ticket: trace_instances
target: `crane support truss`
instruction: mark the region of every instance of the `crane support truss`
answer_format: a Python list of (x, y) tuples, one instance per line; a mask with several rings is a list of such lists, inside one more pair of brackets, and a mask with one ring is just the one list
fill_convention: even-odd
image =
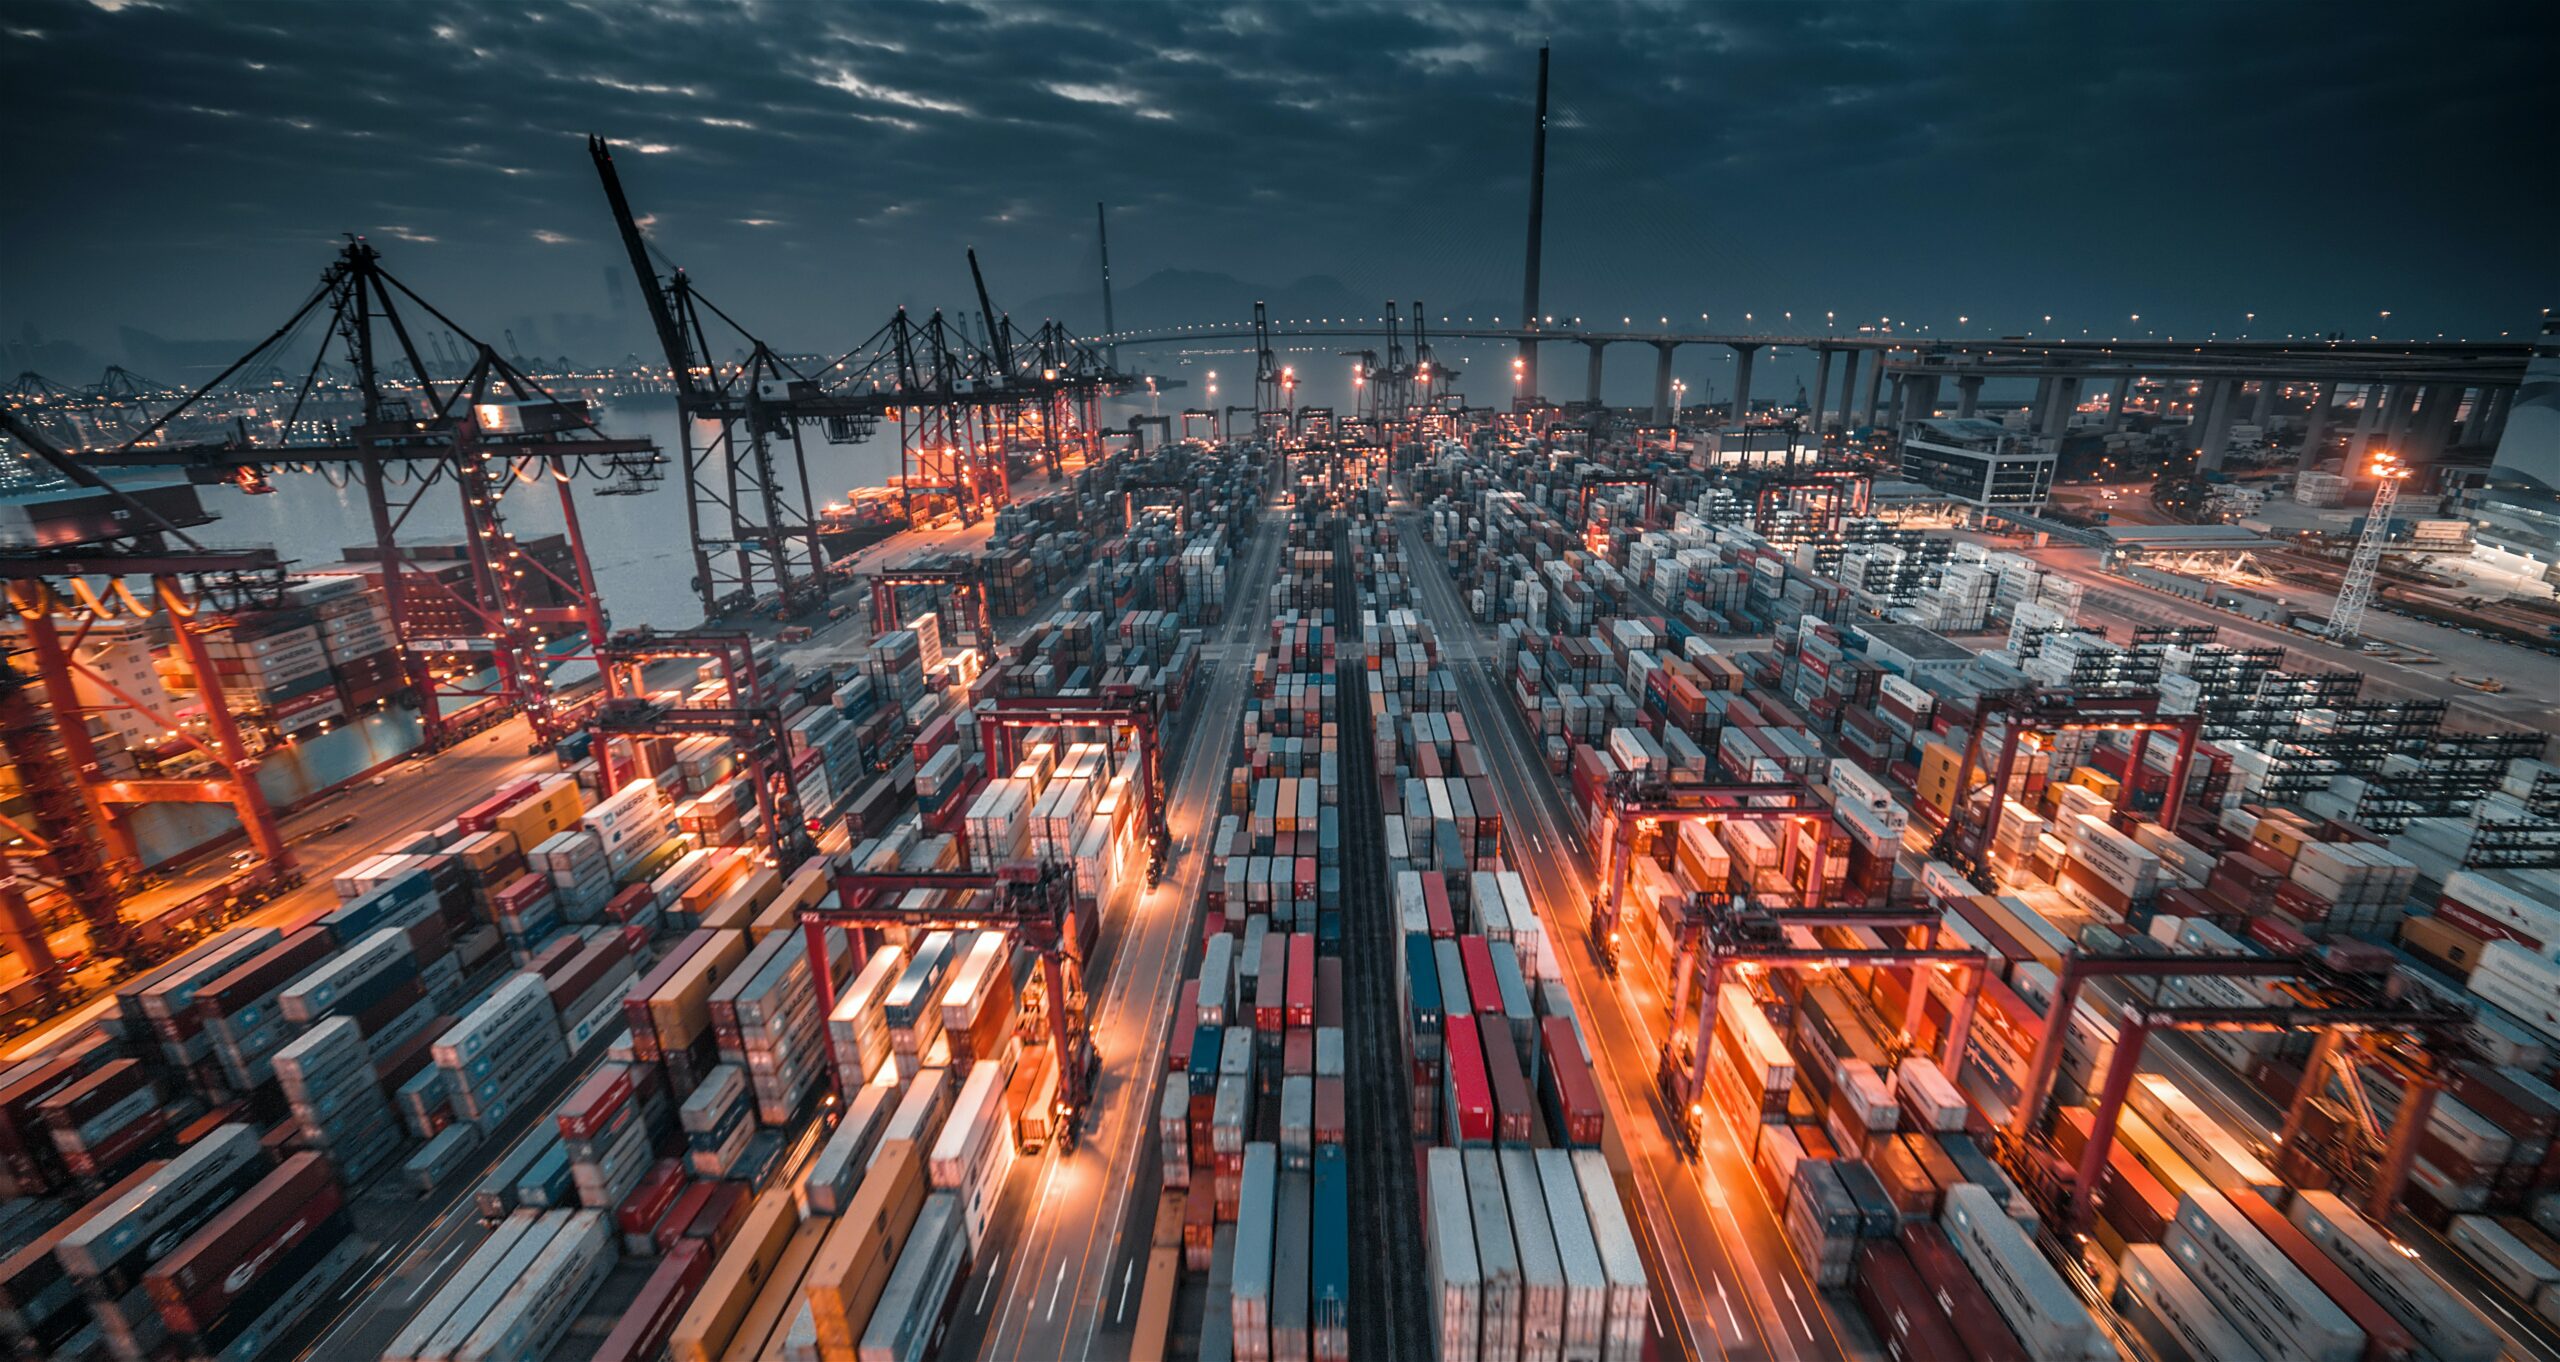
[[(709, 618), (751, 610), (791, 617), (825, 602), (829, 566), (814, 502), (803, 429), (814, 423), (831, 445), (865, 444), (888, 422), (897, 427), (902, 503), (908, 522), (946, 511), (971, 524), (1008, 503), (1014, 462), (1060, 471), (1069, 451), (1100, 459), (1099, 400), (1159, 382), (1125, 373), (1054, 321), (1027, 331), (993, 309), (972, 252), (970, 262), (984, 324), (981, 338), (935, 314), (918, 322), (903, 307), (862, 343), (834, 357), (784, 355), (706, 298), (681, 268), (661, 276), (603, 139), (590, 138), (590, 153), (659, 338), (676, 395), (697, 593)], [(713, 358), (724, 348), (744, 355), (732, 363)]]
[[(1062, 1128), (1072, 1140), (1084, 1110), (1091, 1104), (1098, 1058), (1092, 1040), (1089, 1008), (1083, 1004), (1082, 962), (1077, 958), (1068, 924), (1073, 896), (1069, 870), (1057, 863), (1009, 862), (993, 874), (956, 872), (847, 873), (835, 876), (836, 906), (802, 909), (800, 916), (819, 989), (822, 1015), (833, 1014), (835, 998), (827, 928), (846, 928), (859, 967), (867, 952), (863, 929), (896, 927), (911, 930), (998, 930), (1040, 957), (1050, 1035), (1058, 1063)], [(899, 898), (913, 889), (937, 892), (946, 902), (917, 912), (902, 907)], [(825, 1038), (834, 1061), (831, 1026)], [(841, 1073), (841, 1065), (831, 1062), (830, 1072)]]
[[(2173, 734), (2178, 744), (2158, 822), (2167, 827), (2176, 827), (2202, 725), (2199, 715), (2159, 715), (2157, 693), (2109, 696), (2024, 691), (1984, 696), (1968, 734), (1955, 785), (1954, 807), (1930, 854), (1957, 867), (1980, 888), (1994, 888), (1990, 851), (2002, 815), (2022, 738), (2030, 731), (2051, 734), (2128, 731), (2134, 735), (2127, 768), (2130, 777), (2119, 786), (2110, 814), (2119, 823), (2127, 817), (2126, 805), (2144, 765), (2151, 736), (2157, 733)], [(2005, 717), (1999, 756), (1990, 768), (1988, 809), (1974, 815), (1972, 779), (1981, 766), (1984, 735), (1995, 717)]]
[[(370, 243), (356, 237), (344, 245), (308, 300), (267, 340), (113, 448), (80, 452), (81, 468), (181, 472), (191, 483), (259, 489), (283, 471), (323, 471), (361, 479), (373, 525), (386, 607), (430, 748), (447, 741), (446, 702), (525, 713), (539, 742), (553, 742), (577, 726), (552, 692), (552, 667), (596, 646), (607, 626), (570, 487), (573, 475), (607, 476), (637, 486), (658, 478), (661, 459), (652, 441), (605, 437), (583, 401), (559, 399), (391, 275)], [(410, 518), (440, 486), (459, 496), (463, 534), (463, 580), (414, 568), (399, 539)], [(566, 555), (559, 562), (528, 551), (508, 525), (506, 507), (546, 481), (558, 499)], [(458, 334), (475, 359), (458, 378), (438, 378), (419, 349), (404, 304)], [(320, 342), (281, 406), (253, 385), (317, 324)], [(419, 616), (434, 608), (461, 630), (426, 636)], [(406, 372), (396, 374), (376, 358), (382, 349), (396, 349)], [(327, 361), (338, 346), (351, 378), (336, 378)], [(168, 437), (183, 427), (207, 438), (181, 444)], [(450, 674), (476, 678), (465, 684), (442, 684)]]

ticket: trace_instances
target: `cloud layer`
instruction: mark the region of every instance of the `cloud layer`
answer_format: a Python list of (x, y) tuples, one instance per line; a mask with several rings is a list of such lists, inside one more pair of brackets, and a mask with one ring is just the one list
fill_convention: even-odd
[(118, 3), (17, 0), (0, 17), (0, 117), (11, 127), (15, 205), (0, 223), (0, 322), (103, 343), (124, 323), (176, 337), (260, 335), (291, 307), (343, 232), (382, 240), (396, 270), (475, 327), (608, 311), (620, 256), (580, 138), (604, 132), (659, 246), (779, 343), (819, 348), (860, 338), (896, 303), (957, 305), (969, 293), (961, 247), (976, 244), (1001, 301), (1089, 288), (1094, 202), (1112, 204), (1114, 270), (1125, 283), (1162, 269), (1218, 271), (1263, 285), (1329, 274), (1355, 295), (1487, 303), (1517, 298), (1533, 52), (1556, 47), (1546, 303), (1560, 313), (1779, 318), (1974, 320), (1973, 329), (2222, 330), (2356, 330), (2472, 334), (2524, 327), (2560, 298), (2560, 133), (2537, 69), (2560, 37), (2551, 6), (1980, 4), (1134, 4)]

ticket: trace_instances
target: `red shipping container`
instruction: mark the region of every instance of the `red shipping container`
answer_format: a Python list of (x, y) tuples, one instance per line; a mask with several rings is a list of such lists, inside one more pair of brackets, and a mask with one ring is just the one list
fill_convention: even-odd
[(1960, 1362), (1975, 1355), (1940, 1308), (1904, 1249), (1891, 1241), (1867, 1240), (1858, 1246), (1853, 1274), (1855, 1294), (1893, 1362)]
[(751, 1209), (751, 1189), (742, 1182), (725, 1181), (711, 1185), (711, 1193), (684, 1232), (684, 1238), (708, 1240), (715, 1252), (726, 1248)]
[(222, 1316), (237, 1296), (257, 1282), (263, 1268), (317, 1232), (343, 1206), (343, 1190), (330, 1163), (319, 1153), (298, 1154), (252, 1187), (145, 1273), (143, 1284), (171, 1328), (185, 1333), (202, 1333)]
[(1485, 937), (1469, 935), (1457, 939), (1474, 1010), (1479, 1016), (1488, 1018), (1487, 1025), (1501, 1025), (1502, 1004), (1499, 982), (1490, 953), (1490, 943)]
[(1900, 1227), (1900, 1243), (1924, 1289), (1919, 1299), (1934, 1305), (1964, 1344), (1964, 1351), (1949, 1356), (1970, 1357), (1975, 1362), (2035, 1362), (2001, 1317), (1996, 1307), (1958, 1251), (1937, 1224), (1927, 1221), (1908, 1221)]
[(1602, 1144), (1606, 1112), (1570, 1019), (1550, 1016), (1540, 1022), (1540, 1036), (1544, 1058), (1541, 1075), (1543, 1093), (1556, 1137), (1567, 1147), (1598, 1148)]
[(626, 1307), (594, 1356), (594, 1362), (644, 1362), (662, 1355), (672, 1332), (704, 1283), (714, 1256), (700, 1241), (685, 1241), (677, 1245), (648, 1277), (631, 1305)]
[(1495, 1118), (1493, 1099), (1474, 1017), (1453, 1015), (1444, 1018), (1444, 1106), (1446, 1110), (1446, 1130), (1453, 1143), (1483, 1145), (1493, 1143)]
[(1315, 941), (1310, 934), (1300, 933), (1288, 939), (1286, 969), (1287, 1025), (1293, 1028), (1303, 1028), (1315, 1025)]
[(2290, 1260), (2366, 1334), (2363, 1362), (2404, 1362), (2419, 1355), (2416, 1340), (2405, 1328), (2288, 1219), (2252, 1191), (2228, 1191), (2228, 1199), (2271, 1244)]
[(1342, 1145), (1345, 1137), (1345, 1096), (1342, 1078), (1320, 1075), (1315, 1079), (1314, 1092), (1313, 1140), (1317, 1144)]
[(650, 1236), (687, 1188), (688, 1178), (682, 1163), (673, 1157), (655, 1162), (616, 1210), (616, 1228), (625, 1237), (635, 1239)]
[(652, 1237), (661, 1253), (669, 1251), (687, 1232), (713, 1194), (716, 1184), (697, 1181), (687, 1186), (655, 1229)]
[(1299, 1026), (1286, 1031), (1283, 1041), (1283, 1075), (1289, 1077), (1312, 1076), (1314, 1071), (1314, 1047), (1312, 1030)]
[(634, 1094), (634, 1081), (631, 1069), (623, 1064), (608, 1064), (589, 1076), (555, 1114), (557, 1125), (564, 1138), (582, 1140), (590, 1138), (609, 1124)]
[(1505, 1146), (1529, 1147), (1534, 1140), (1537, 1123), (1534, 1106), (1509, 1027), (1498, 1018), (1490, 1018), (1476, 1028), (1483, 1048), (1484, 1066), (1495, 1107), (1497, 1141)]
[(538, 793), (541, 785), (536, 779), (523, 779), (509, 786), (487, 799), (466, 809), (456, 820), (462, 831), (477, 833), (493, 830), (497, 817), (513, 805)]
[(1338, 956), (1320, 956), (1317, 961), (1317, 983), (1314, 1022), (1317, 1027), (1340, 1027), (1344, 1026), (1342, 959)]
[(514, 915), (520, 914), (550, 893), (550, 885), (544, 880), (529, 873), (517, 877), (499, 888), (491, 897), (498, 912)]

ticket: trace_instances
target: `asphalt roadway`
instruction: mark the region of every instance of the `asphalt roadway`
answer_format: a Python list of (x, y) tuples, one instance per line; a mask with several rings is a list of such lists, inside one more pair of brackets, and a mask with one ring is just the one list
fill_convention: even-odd
[(940, 1357), (976, 1356), (991, 1362), (1105, 1359), (1128, 1355), (1160, 1185), (1155, 1121), (1179, 984), (1193, 966), (1208, 836), (1219, 818), (1249, 688), (1250, 663), (1268, 619), (1260, 604), (1277, 571), (1285, 519), (1267, 506), (1229, 590), (1227, 621), (1214, 633), (1203, 660), (1205, 692), (1195, 688), (1179, 752), (1167, 775), (1173, 853), (1157, 889), (1128, 896), (1126, 909), (1106, 917), (1086, 985), (1102, 1069), (1080, 1150), (1018, 1161), (984, 1257), (962, 1284)]
[(1590, 890), (1597, 872), (1585, 837), (1539, 758), (1538, 745), (1498, 675), (1489, 635), (1468, 618), (1441, 555), (1409, 517), (1398, 521), (1422, 611), (1434, 626), (1469, 723), (1493, 775), (1512, 860), (1522, 872), (1545, 923), (1549, 952), (1559, 961), (1610, 1110), (1611, 1164), (1621, 1170), (1655, 1290), (1654, 1329), (1665, 1356), (1782, 1360), (1882, 1356), (1860, 1313), (1841, 1295), (1836, 1301), (1814, 1285), (1797, 1258), (1743, 1151), (1719, 1121), (1708, 1120), (1701, 1164), (1692, 1166), (1677, 1153), (1655, 1079), (1667, 1018), (1668, 980), (1644, 965), (1632, 965), (1613, 980), (1601, 972), (1586, 945)]

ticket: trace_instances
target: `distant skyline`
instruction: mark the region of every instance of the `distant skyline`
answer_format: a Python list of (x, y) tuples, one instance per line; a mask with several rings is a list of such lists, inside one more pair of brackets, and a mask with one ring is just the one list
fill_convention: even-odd
[[(0, 227), (0, 338), (12, 354), (188, 367), (275, 327), (307, 291), (343, 232), (375, 240), (393, 270), (487, 340), (596, 360), (647, 349), (647, 331), (581, 139), (604, 133), (656, 244), (723, 306), (785, 349), (845, 348), (899, 305), (974, 309), (962, 248), (977, 246), (1000, 308), (1097, 331), (1093, 203), (1108, 202), (1123, 325), (1228, 320), (1261, 295), (1338, 299), (1370, 316), (1387, 296), (1481, 317), (1517, 311), (1535, 47), (1555, 45), (1545, 310), (1800, 334), (1890, 319), (1934, 333), (2529, 335), (2560, 296), (2560, 129), (2540, 80), (2560, 31), (2550, 5), (1749, 4), (815, 5), (213, 4), (15, 0), (0, 16), (0, 84), (19, 199)], [(1549, 361), (1549, 392), (1580, 384)], [(1613, 390), (1640, 365), (1613, 356)]]

